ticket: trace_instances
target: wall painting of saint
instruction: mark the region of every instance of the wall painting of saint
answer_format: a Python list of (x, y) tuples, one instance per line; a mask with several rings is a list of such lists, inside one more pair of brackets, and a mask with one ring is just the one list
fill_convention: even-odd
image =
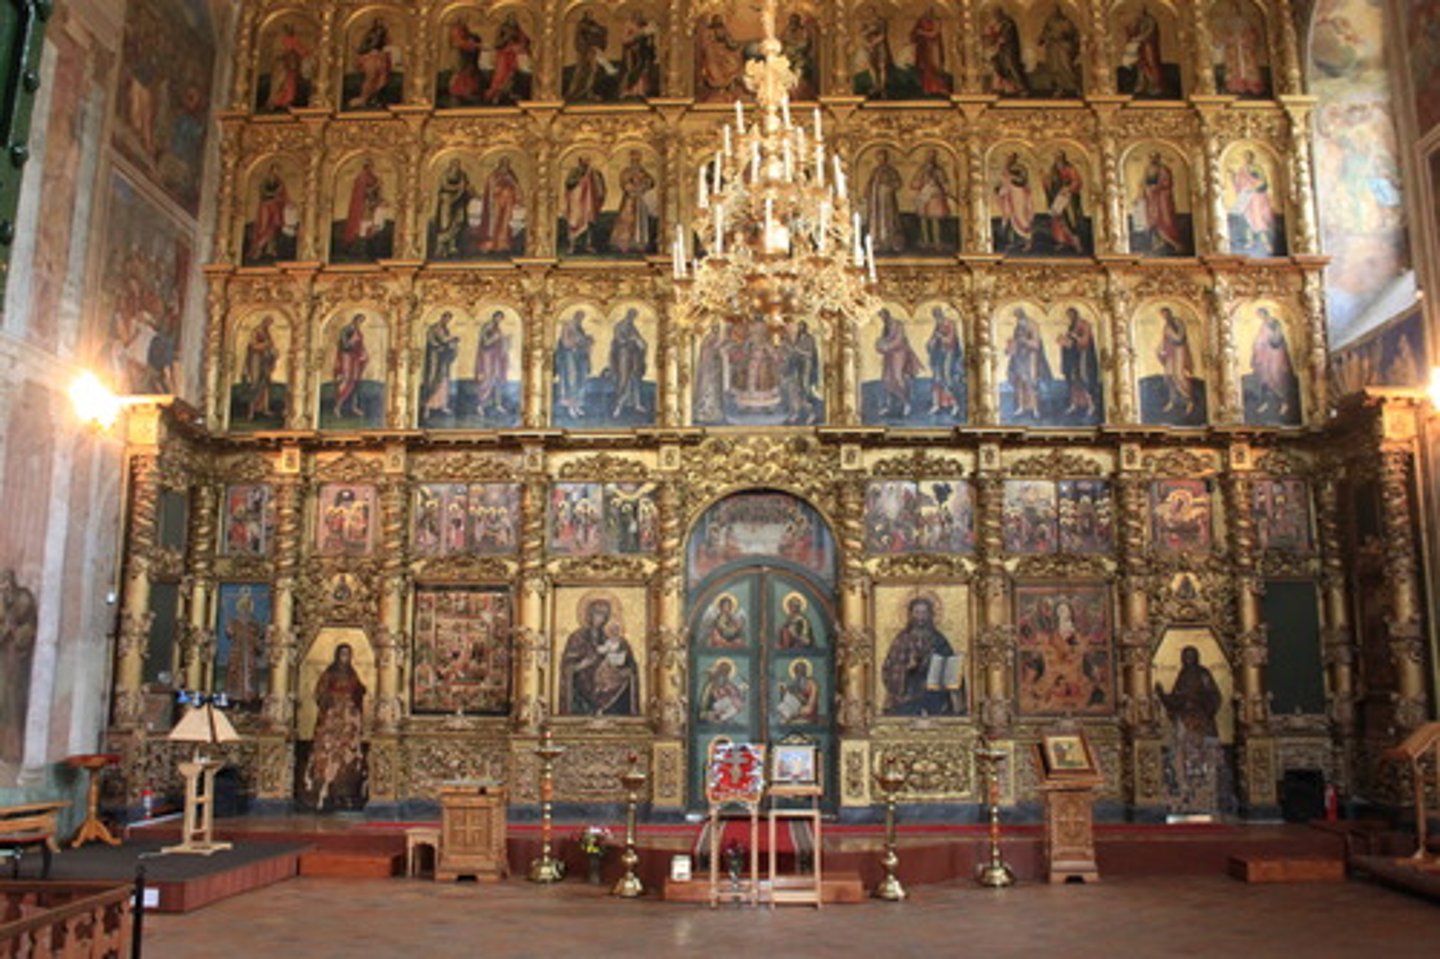
[(1088, 305), (1079, 302), (1064, 304), (1047, 312), (1034, 303), (1021, 302), (1000, 307), (995, 320), (1004, 347), (996, 355), (1001, 421), (1005, 425), (1045, 427), (1096, 426), (1104, 421), (1104, 393), (1102, 380), (1103, 326)]
[(871, 555), (899, 555), (908, 553), (965, 554), (973, 552), (975, 540), (973, 490), (968, 479), (913, 481), (897, 480), (872, 482), (867, 487), (865, 513), (865, 551)]
[(295, 788), (297, 804), (303, 809), (321, 812), (362, 809), (368, 800), (368, 745), (365, 740), (368, 699), (377, 688), (374, 650), (365, 629), (327, 627), (319, 630), (299, 668)]
[(1236, 313), (1236, 338), (1241, 350), (1242, 364), (1242, 388), (1245, 422), (1250, 425), (1279, 426), (1300, 426), (1304, 419), (1300, 378), (1295, 361), (1297, 344), (1290, 334), (1294, 327), (1286, 322), (1288, 313), (1274, 301), (1244, 304)]
[(566, 306), (558, 315), (554, 349), (554, 385), (552, 397), (552, 425), (575, 430), (629, 428), (653, 425), (657, 414), (657, 387), (651, 346), (657, 342), (658, 321), (652, 307), (639, 303), (623, 303), (613, 308), (605, 321), (595, 307), (587, 304)]
[(330, 223), (329, 258), (331, 263), (368, 263), (393, 257), (394, 252), (397, 181), (389, 161), (366, 156), (353, 158), (342, 165), (333, 182)]
[(329, 373), (330, 378), (322, 380), (319, 391), (319, 429), (344, 430), (383, 428), (386, 421), (386, 361), (389, 347), (387, 322), (382, 318), (364, 309), (348, 309), (336, 314), (326, 326), (317, 351), (321, 374)]
[(648, 631), (646, 590), (642, 587), (616, 587), (604, 589), (564, 586), (554, 589), (555, 648), (552, 652), (555, 713), (564, 716), (641, 716), (644, 708), (642, 677), (645, 665), (645, 638)]
[(373, 551), (375, 531), (378, 525), (378, 502), (375, 488), (369, 485), (342, 483), (328, 483), (321, 486), (317, 500), (315, 549), (318, 554), (328, 556), (368, 556)]
[(1110, 483), (1104, 480), (1062, 480), (1057, 483), (1059, 510), (1059, 548), (1061, 553), (1076, 554), (1105, 554), (1113, 550), (1114, 528), (1114, 509)]
[(1154, 480), (1151, 487), (1152, 543), (1155, 552), (1163, 554), (1176, 554), (1185, 553), (1206, 554), (1212, 550), (1214, 538), (1211, 489), (1208, 481), (1197, 479)]
[(1284, 190), (1273, 155), (1263, 147), (1249, 143), (1232, 145), (1222, 159), (1222, 181), (1223, 201), (1227, 214), (1227, 232), (1231, 254), (1262, 258), (1286, 256), (1288, 250), (1284, 211)]
[(1313, 552), (1313, 545), (1308, 484), (1302, 479), (1254, 479), (1251, 484), (1251, 514), (1255, 529), (1257, 544), (1261, 550), (1307, 555)]
[(1337, 397), (1358, 391), (1369, 385), (1423, 387), (1428, 381), (1428, 368), (1424, 360), (1426, 339), (1421, 311), (1417, 306), (1338, 349), (1333, 349), (1330, 355), (1330, 382), (1333, 394)]
[(1233, 757), (1234, 725), (1234, 674), (1211, 629), (1200, 627), (1175, 627), (1167, 630), (1153, 657), (1151, 667), (1156, 696), (1166, 723), (1163, 751), (1167, 805), (1175, 814), (1217, 814), (1235, 811)]
[(561, 257), (638, 258), (657, 253), (660, 230), (660, 166), (652, 151), (637, 147), (619, 149), (607, 160), (601, 150), (581, 150), (570, 153), (561, 163), (560, 208), (557, 221), (556, 248)]
[(1109, 715), (1115, 711), (1111, 638), (1109, 589), (1102, 585), (1064, 584), (1032, 584), (1015, 586), (1015, 621), (1017, 652), (1017, 686), (1019, 711), (1022, 716)]
[(699, 628), (695, 640), (703, 650), (748, 651), (755, 639), (756, 624), (752, 624), (749, 612), (756, 601), (753, 595), (755, 584), (753, 578), (739, 578), (726, 585), (726, 589), (712, 597), (701, 616)]
[(267, 630), (271, 622), (271, 587), (265, 583), (221, 583), (218, 592), (215, 634), (216, 644), (212, 689), (217, 692), (224, 691), (232, 701), (242, 704), (257, 704), (266, 692), (268, 675)]
[(1113, 16), (1112, 33), (1118, 38), (1119, 54), (1116, 70), (1116, 85), (1118, 92), (1144, 100), (1177, 100), (1183, 97), (1182, 82), (1181, 51), (1176, 21), (1167, 8), (1157, 3), (1143, 1), (1117, 7)]
[(296, 260), (301, 219), (300, 190), (304, 182), (298, 164), (289, 157), (274, 157), (262, 161), (252, 170), (243, 194), (249, 215), (244, 225), (241, 241), (241, 258), (243, 266), (258, 266)]
[(533, 14), (521, 5), (513, 5), (489, 16), (476, 7), (462, 8), (441, 25), (439, 69), (436, 76), (435, 101), (437, 109), (511, 106), (532, 98), (536, 25)]
[(758, 315), (747, 321), (714, 323), (700, 340), (696, 348), (694, 390), (694, 420), (697, 425), (796, 426), (824, 424), (826, 412), (822, 332), (803, 319), (769, 322)]
[(249, 316), (237, 324), (231, 345), (228, 427), (231, 432), (246, 432), (254, 430), (275, 430), (284, 428), (290, 400), (290, 359), (291, 339), (289, 322), (282, 316), (267, 312)]
[(1209, 27), (1212, 45), (1216, 89), (1218, 93), (1249, 99), (1269, 98), (1272, 94), (1272, 81), (1267, 28), (1263, 13), (1250, 0), (1223, 0), (1211, 6)]
[(1143, 424), (1194, 427), (1204, 426), (1209, 419), (1206, 373), (1207, 338), (1203, 327), (1188, 307), (1173, 303), (1162, 303), (1143, 308), (1136, 319), (1133, 340), (1136, 352), (1135, 364), (1141, 420)]
[(949, 304), (934, 301), (920, 305), (913, 320), (901, 305), (888, 302), (861, 332), (861, 418), (868, 425), (934, 427), (967, 422), (968, 394), (964, 331), (959, 313)]
[(990, 197), (992, 243), (995, 253), (1010, 256), (1088, 256), (1094, 252), (1093, 223), (1088, 196), (1093, 184), (1087, 158), (1074, 146), (1059, 145), (1036, 151), (1014, 142), (1001, 144), (991, 152)]
[(416, 407), (421, 429), (498, 429), (516, 426), (520, 421), (522, 394), (523, 321), (512, 307), (499, 304), (482, 304), (473, 316), (462, 307), (440, 306), (433, 309), (420, 327), (422, 365), (417, 378), (419, 393)]
[(959, 250), (961, 202), (957, 192), (958, 177), (955, 158), (948, 148), (925, 145), (906, 153), (892, 146), (882, 146), (865, 151), (857, 167), (856, 180), (862, 187), (860, 208), (863, 228), (871, 237), (876, 257), (913, 256), (951, 256)]
[(688, 581), (690, 588), (698, 585), (707, 575), (725, 565), (752, 557), (779, 558), (802, 568), (826, 584), (833, 584), (835, 576), (835, 546), (829, 527), (819, 513), (804, 501), (783, 493), (754, 492), (736, 494), (725, 498), (708, 509), (692, 530), (687, 551)]
[(231, 557), (264, 557), (269, 555), (273, 546), (277, 523), (277, 510), (274, 500), (272, 487), (267, 484), (234, 484), (226, 487), (223, 510), (223, 535), (220, 542), (220, 555)]
[(301, 109), (309, 106), (314, 80), (316, 51), (319, 47), (319, 29), (313, 21), (306, 17), (295, 15), (278, 18), (265, 26), (258, 43), (259, 57), (256, 70), (255, 113), (282, 113), (290, 109)]
[[(1018, 6), (997, 3), (980, 16), (982, 79), (985, 91), (1001, 97), (1038, 97), (1052, 99), (1071, 99), (1083, 96), (1085, 84), (1083, 57), (1084, 39), (1079, 26), (1058, 3), (1046, 11), (1040, 5)], [(1034, 37), (1033, 43), (1027, 43), (1025, 37)]]
[(934, 3), (921, 3), (903, 11), (883, 11), (873, 6), (861, 10), (856, 29), (856, 39), (852, 77), (852, 90), (857, 96), (879, 100), (917, 100), (949, 97), (955, 87), (946, 43), (954, 28), (953, 22)]
[(427, 247), (429, 259), (450, 262), (511, 258), (525, 255), (527, 241), (529, 188), (529, 167), (523, 155), (513, 150), (492, 151), (479, 161), (451, 153), (441, 158), (432, 169), (431, 189), (428, 195)]
[(1003, 543), (1006, 552), (1016, 554), (1042, 554), (1055, 552), (1058, 547), (1058, 512), (1055, 483), (1045, 480), (1005, 480), (1002, 520)]
[(513, 555), (517, 550), (520, 509), (520, 490), (518, 484), (500, 483), (477, 484), (421, 484), (417, 486), (412, 526), (412, 548), (417, 556), (438, 557), (457, 555)]
[(381, 110), (404, 101), (405, 71), (406, 18), (387, 16), (365, 12), (354, 18), (346, 31), (345, 51), (340, 102), (343, 109), (348, 111)]
[(925, 716), (933, 717), (964, 716), (969, 714), (969, 648), (971, 633), (968, 589), (956, 588), (940, 590), (926, 586), (883, 585), (875, 587), (874, 608), (877, 642), (876, 699), (884, 716), (910, 717)]
[(659, 518), (654, 485), (646, 483), (558, 483), (551, 487), (548, 548), (553, 555), (630, 555), (654, 553), (657, 547)]
[(1126, 196), (1128, 201), (1129, 252), (1150, 256), (1193, 256), (1195, 251), (1189, 166), (1171, 147), (1147, 144), (1132, 149), (1124, 163)]
[(413, 713), (505, 715), (510, 711), (513, 605), (509, 589), (465, 586), (426, 586), (417, 586), (414, 603), (414, 659), (411, 707)]
[[(759, 4), (731, 3), (729, 13), (713, 12), (698, 18), (694, 24), (694, 99), (700, 103), (728, 103), (737, 99), (752, 100), (743, 83), (746, 62), (763, 58), (760, 46), (764, 33)], [(821, 44), (819, 24), (813, 4), (790, 2), (781, 5), (774, 27), (782, 49), (798, 79), (797, 85), (790, 93), (792, 101), (813, 101), (820, 94)]]
[(562, 72), (562, 98), (569, 103), (607, 103), (642, 100), (660, 96), (662, 72), (659, 24), (656, 15), (634, 7), (622, 12), (612, 12), (597, 3), (578, 7), (566, 17), (565, 32), (568, 39)]

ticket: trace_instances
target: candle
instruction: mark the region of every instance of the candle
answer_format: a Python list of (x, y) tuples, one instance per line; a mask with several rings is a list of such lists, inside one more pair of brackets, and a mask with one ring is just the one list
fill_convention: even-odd
[(709, 201), (707, 185), (706, 170), (704, 165), (697, 170), (697, 190), (698, 202), (700, 209), (707, 209), (709, 206)]
[(716, 204), (714, 211), (714, 247), (713, 254), (718, 255), (723, 254), (723, 240), (724, 208), (723, 204)]
[(824, 152), (824, 148), (822, 144), (817, 144), (815, 148), (815, 160), (816, 182), (818, 186), (824, 188), (826, 184), (825, 173)]
[(758, 181), (759, 175), (761, 156), (760, 144), (757, 140), (752, 143), (751, 174), (753, 180)]
[(869, 280), (872, 284), (876, 282), (876, 271), (873, 248), (873, 237), (867, 233), (865, 237), (865, 249)]
[(788, 94), (782, 94), (781, 107), (784, 126), (788, 131), (792, 126), (791, 115)]
[(714, 162), (713, 191), (718, 195), (722, 191), (723, 185), (723, 170), (724, 166), (723, 159), (721, 152), (717, 152)]
[(735, 106), (735, 123), (737, 135), (744, 135), (744, 123), (743, 106), (740, 100), (737, 99), (734, 104)]
[(785, 179), (789, 181), (793, 180), (793, 158), (790, 139), (786, 139), (783, 143), (783, 166)]
[[(723, 139), (723, 155), (728, 158), (732, 155), (732, 144), (731, 129), (728, 125), (722, 127)], [(737, 100), (737, 106), (739, 105)]]
[(852, 214), (852, 238), (854, 266), (859, 267), (863, 265), (863, 255), (861, 225), (860, 213), (857, 211)]
[(818, 251), (823, 254), (828, 250), (828, 235), (832, 210), (828, 200), (821, 203), (820, 210), (818, 241)]
[(817, 141), (823, 140), (822, 127), (821, 109), (817, 106), (813, 108), (813, 122), (814, 136)]

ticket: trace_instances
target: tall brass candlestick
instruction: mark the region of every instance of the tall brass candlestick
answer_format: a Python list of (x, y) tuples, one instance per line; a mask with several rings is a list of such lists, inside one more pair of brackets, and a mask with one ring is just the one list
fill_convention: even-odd
[(549, 725), (542, 727), (540, 744), (533, 751), (541, 759), (540, 783), (542, 848), (540, 857), (531, 862), (528, 877), (532, 882), (551, 883), (560, 881), (564, 875), (564, 863), (552, 856), (552, 819), (554, 786), (553, 765), (556, 758), (564, 752), (564, 747), (555, 745)]
[(638, 756), (632, 753), (629, 760), (629, 768), (619, 777), (623, 788), (627, 791), (628, 804), (624, 852), (621, 859), (626, 871), (612, 889), (612, 894), (624, 898), (635, 898), (643, 895), (644, 887), (634, 870), (638, 862), (638, 855), (635, 848), (637, 824), (637, 810), (640, 792), (645, 786), (648, 777), (638, 767)]
[(873, 896), (888, 901), (902, 901), (908, 895), (895, 873), (899, 863), (896, 847), (895, 813), (897, 792), (903, 787), (906, 778), (892, 757), (887, 757), (880, 771), (875, 772), (875, 781), (885, 795), (886, 813), (885, 851), (881, 862), (886, 874), (874, 891)]
[(991, 888), (1004, 888), (1014, 884), (1015, 878), (1012, 870), (1004, 862), (1001, 855), (999, 805), (1000, 794), (998, 769), (999, 763), (1008, 754), (1003, 750), (994, 748), (982, 740), (977, 746), (975, 756), (985, 764), (989, 821), (989, 860), (977, 869), (976, 880), (978, 884)]

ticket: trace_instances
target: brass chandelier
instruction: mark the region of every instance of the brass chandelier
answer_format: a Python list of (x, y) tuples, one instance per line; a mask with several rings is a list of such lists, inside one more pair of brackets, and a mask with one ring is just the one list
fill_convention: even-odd
[(704, 249), (687, 258), (687, 231), (678, 225), (671, 250), (677, 302), (674, 317), (682, 327), (708, 328), (715, 322), (763, 317), (773, 326), (791, 318), (858, 323), (879, 309), (872, 292), (876, 279), (873, 246), (849, 200), (847, 178), (839, 154), (827, 154), (820, 109), (815, 107), (810, 128), (792, 121), (789, 93), (799, 81), (775, 34), (776, 0), (767, 0), (762, 16), (765, 34), (760, 48), (764, 58), (747, 63), (744, 83), (756, 98), (758, 116), (751, 120), (737, 100), (733, 125), (725, 124), (714, 157), (697, 172), (697, 214), (688, 234)]

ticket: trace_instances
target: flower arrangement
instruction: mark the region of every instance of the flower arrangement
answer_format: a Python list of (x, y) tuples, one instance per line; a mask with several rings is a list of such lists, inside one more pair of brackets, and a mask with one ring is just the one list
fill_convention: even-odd
[(608, 846), (613, 843), (613, 837), (609, 829), (604, 827), (591, 825), (581, 830), (577, 837), (577, 842), (582, 853), (590, 857), (603, 857)]

